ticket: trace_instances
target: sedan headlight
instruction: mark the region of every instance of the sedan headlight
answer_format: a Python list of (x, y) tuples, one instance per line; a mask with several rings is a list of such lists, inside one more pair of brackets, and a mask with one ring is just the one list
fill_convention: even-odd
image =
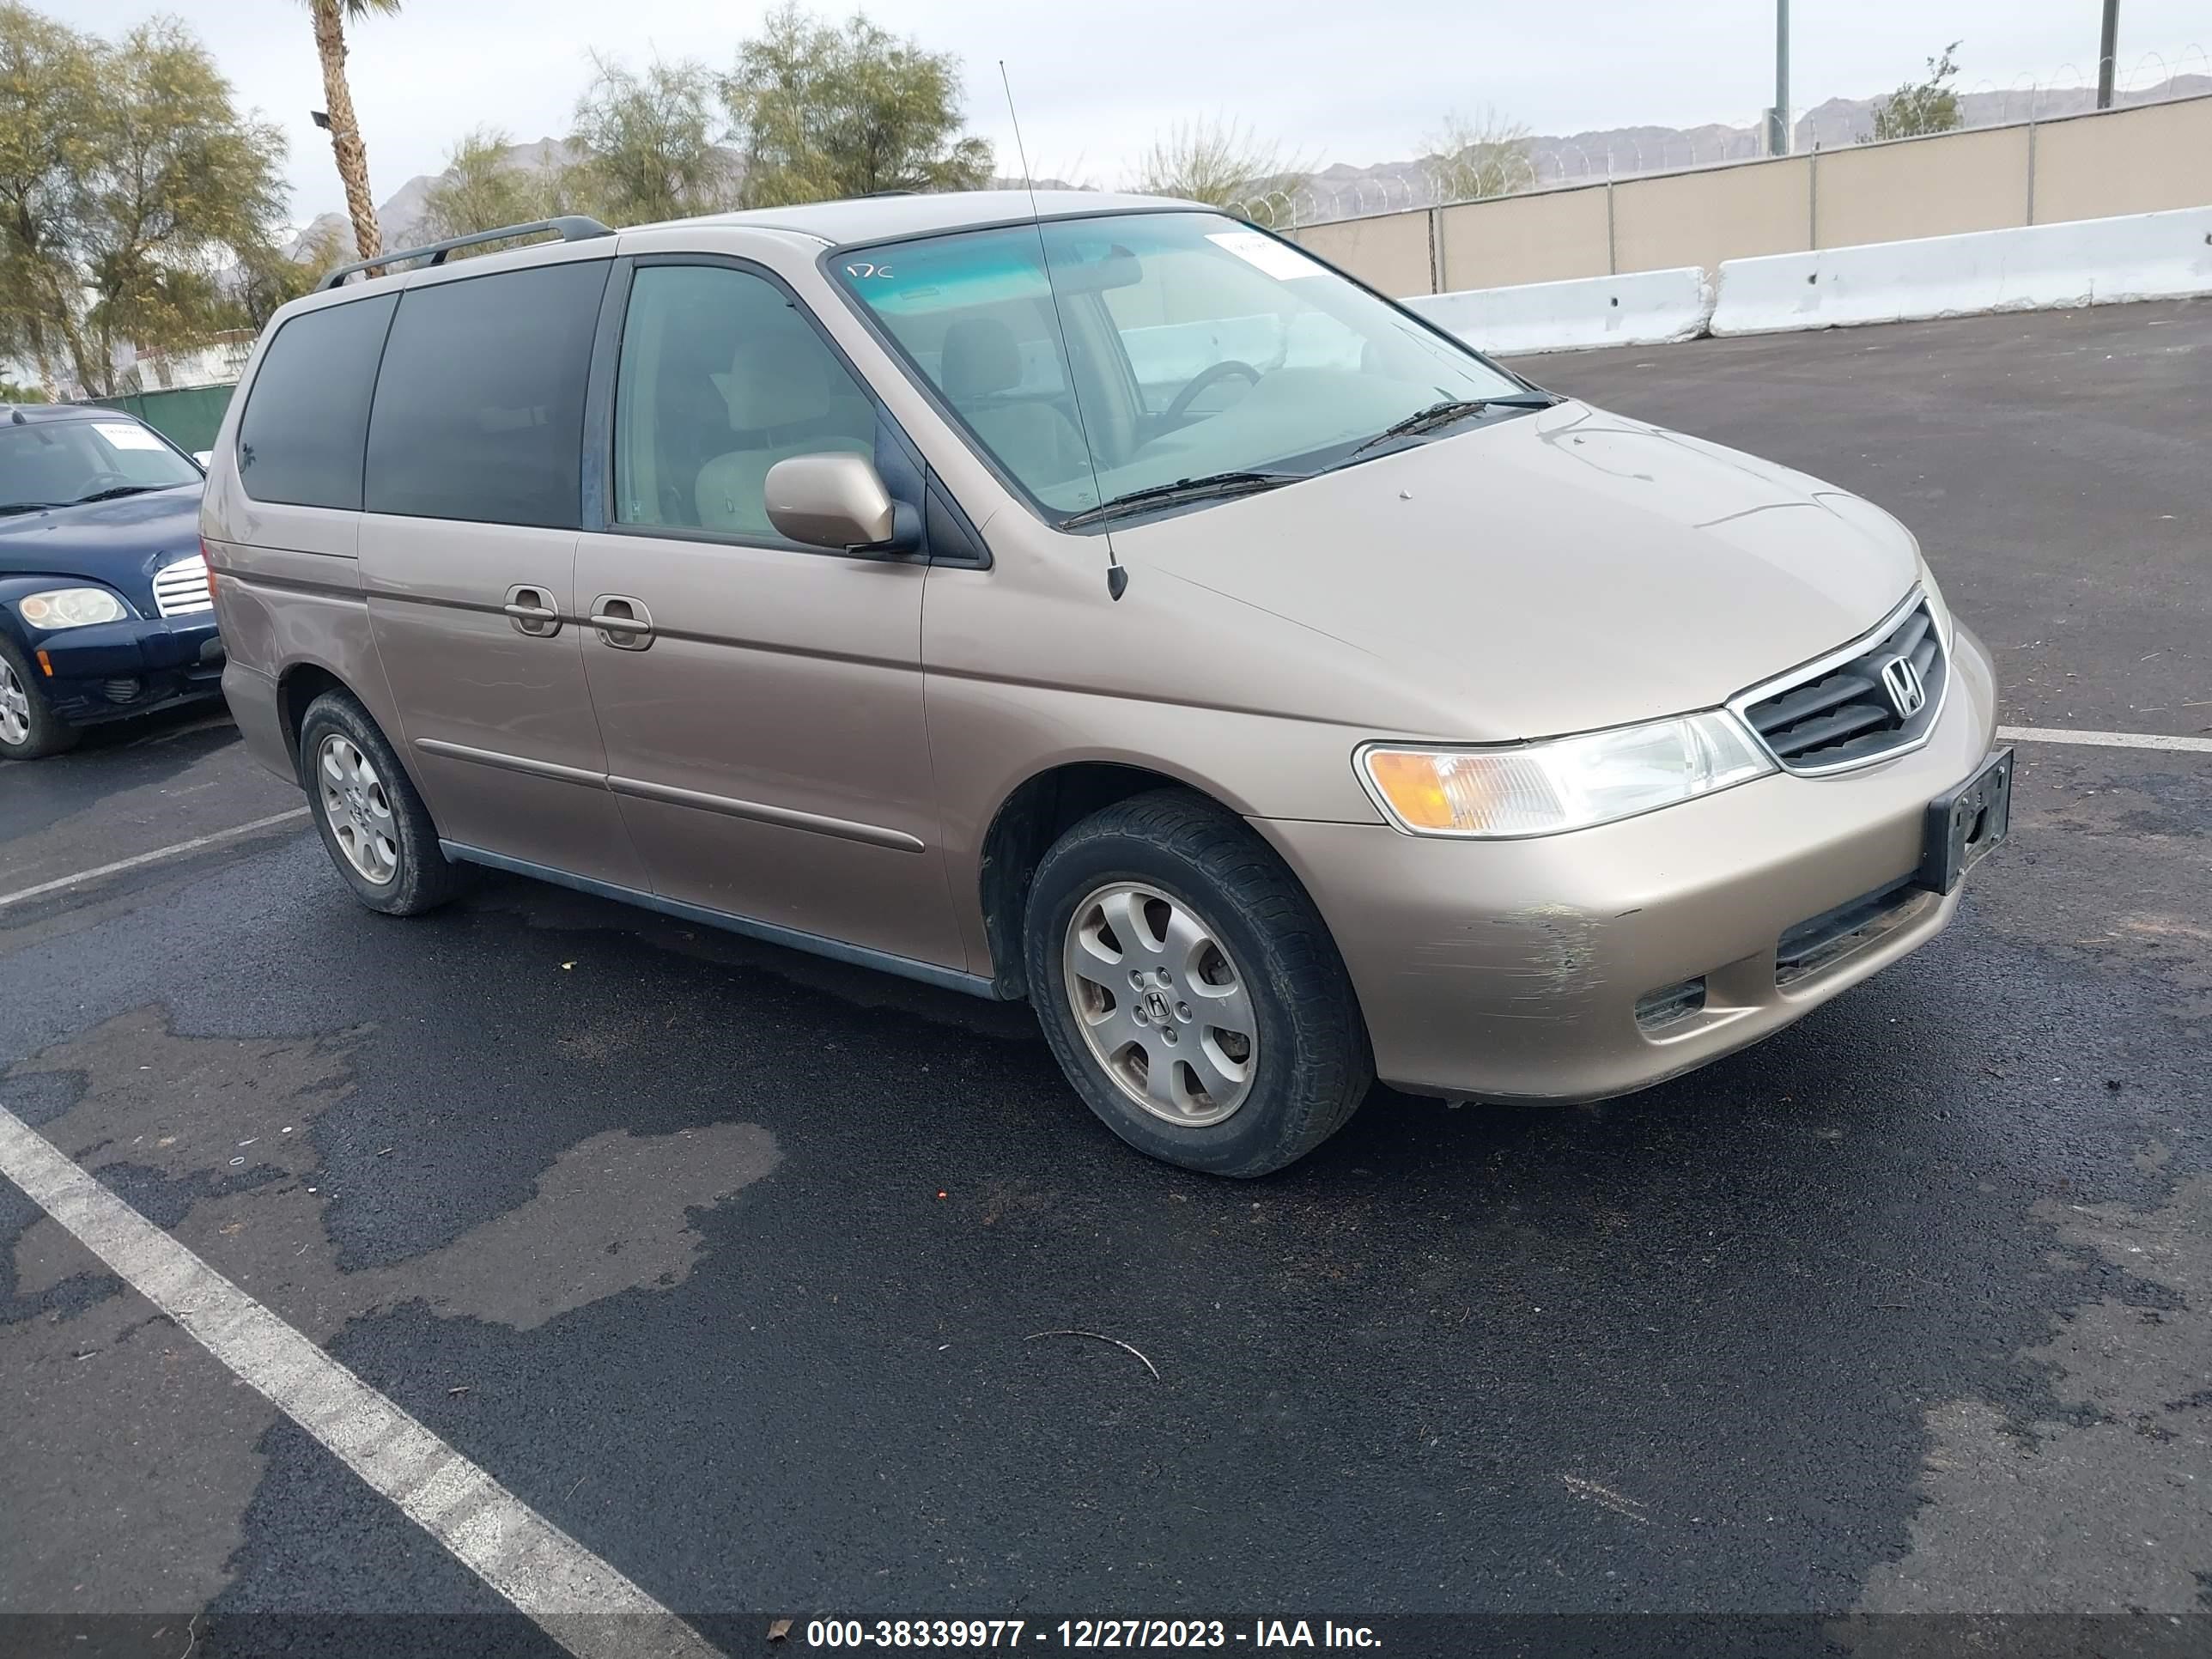
[(130, 614), (118, 599), (105, 590), (93, 587), (76, 587), (32, 593), (15, 601), (17, 609), (27, 624), (42, 630), (52, 631), (125, 620)]
[(1416, 835), (1489, 838), (1540, 836), (1609, 823), (1715, 792), (1776, 770), (1775, 765), (1732, 714), (1714, 710), (1633, 726), (1509, 747), (1479, 749), (1413, 748), (1371, 744), (1360, 751), (1358, 761), (1375, 797), (1399, 828)]

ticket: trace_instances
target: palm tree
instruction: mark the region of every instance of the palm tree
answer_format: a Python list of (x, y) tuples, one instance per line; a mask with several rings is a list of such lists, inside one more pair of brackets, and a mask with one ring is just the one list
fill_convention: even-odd
[(311, 11), (324, 82), (328, 126), (361, 258), (374, 258), (381, 253), (381, 234), (369, 185), (365, 148), (360, 134), (344, 67), (347, 52), (344, 33), (347, 21), (358, 22), (374, 12), (391, 15), (399, 11), (401, 0), (303, 0)]

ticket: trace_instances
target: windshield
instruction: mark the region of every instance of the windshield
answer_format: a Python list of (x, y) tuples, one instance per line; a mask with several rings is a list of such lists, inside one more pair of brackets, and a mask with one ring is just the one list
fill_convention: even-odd
[(0, 425), (0, 512), (57, 506), (201, 483), (199, 470), (151, 430), (131, 419), (53, 420)]
[[(1224, 216), (1170, 211), (1028, 224), (875, 246), (838, 254), (830, 267), (986, 449), (1049, 515), (1060, 520), (1141, 491), (1232, 474), (1303, 475), (1346, 460), (1364, 441), (1440, 404), (1528, 396), (1526, 386), (1291, 246)], [(1040, 254), (1040, 236), (1052, 262), (1049, 290)]]

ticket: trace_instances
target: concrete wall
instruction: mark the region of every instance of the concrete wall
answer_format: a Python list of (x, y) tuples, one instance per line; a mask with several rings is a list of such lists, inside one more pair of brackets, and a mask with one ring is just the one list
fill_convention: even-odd
[(1832, 247), (2015, 227), (2027, 223), (2028, 129), (2013, 125), (1885, 144), (1856, 146), (1820, 154), (1814, 208), (1816, 247)]
[(1313, 226), (1299, 231), (1297, 240), (1320, 257), (1343, 268), (1387, 295), (1399, 297), (1435, 292), (1430, 245), (1431, 216), (1426, 211), (1374, 216)]
[(1309, 227), (1296, 233), (1300, 242), (1393, 296), (1507, 286), (1689, 266), (1716, 272), (1725, 260), (2212, 204), (2212, 97), (2196, 97), (2100, 112), (1620, 180)]
[[(1716, 335), (1755, 333), (2212, 294), (2212, 206), (1858, 245), (1731, 261), (1722, 266), (1709, 328)], [(1647, 273), (1548, 286), (1578, 292), (1553, 300), (1548, 322), (1552, 333), (1573, 344), (1603, 320), (1593, 297), (1579, 293), (1599, 284), (1654, 284), (1669, 273)], [(1645, 311), (1655, 310), (1662, 290), (1638, 289)], [(1462, 296), (1424, 299), (1423, 306), (1439, 307)], [(1497, 302), (1494, 296), (1468, 295), (1467, 301)]]
[(1660, 343), (1692, 338), (1705, 331), (1717, 302), (1711, 277), (1701, 267), (1410, 296), (1407, 306), (1478, 349), (1497, 355), (1588, 349), (1614, 345)]
[[(1619, 270), (1629, 271), (1696, 265), (1714, 270), (1723, 259), (1801, 250), (1809, 246), (1812, 207), (1810, 158), (1795, 157), (1632, 180), (1615, 186), (1616, 249)], [(1605, 274), (1601, 265), (1584, 274)]]
[(2034, 219), (2039, 223), (2203, 205), (2212, 202), (2212, 98), (2197, 98), (2044, 124), (2037, 129)]
[(1437, 215), (1442, 292), (1551, 282), (1589, 276), (1592, 248), (1601, 256), (1607, 244), (1609, 202), (1607, 188), (1602, 185), (1531, 193), (1442, 209)]

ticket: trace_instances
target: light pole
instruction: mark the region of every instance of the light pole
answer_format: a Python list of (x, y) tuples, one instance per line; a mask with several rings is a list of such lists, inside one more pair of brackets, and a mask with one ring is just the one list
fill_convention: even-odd
[[(1790, 151), (1793, 141), (1789, 111), (1789, 0), (1777, 0), (1776, 47), (1776, 87), (1774, 105), (1767, 113), (1767, 153), (1773, 156), (1787, 155)], [(2117, 0), (2107, 0), (2108, 7)]]
[(2118, 0), (2104, 0), (2096, 106), (2100, 110), (2110, 108), (2112, 103), (2117, 45)]

